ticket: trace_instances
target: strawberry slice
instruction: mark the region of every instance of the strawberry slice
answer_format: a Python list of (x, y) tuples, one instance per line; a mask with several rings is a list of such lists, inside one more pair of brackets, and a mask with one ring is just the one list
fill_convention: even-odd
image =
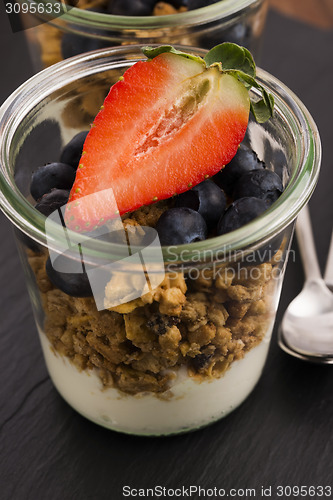
[[(228, 71), (223, 71), (220, 62), (207, 67), (204, 60), (197, 57), (189, 58), (171, 51), (161, 53), (150, 60), (137, 62), (125, 72), (123, 78), (112, 87), (86, 139), (82, 156), (70, 196), (70, 203), (65, 218), (67, 225), (76, 230), (101, 225), (115, 216), (114, 204), (108, 202), (108, 191), (112, 189), (120, 215), (140, 207), (185, 191), (213, 175), (232, 159), (245, 134), (249, 116), (250, 102), (248, 92), (243, 83)], [(100, 191), (100, 196), (94, 196), (94, 203), (85, 203), (79, 199)]]

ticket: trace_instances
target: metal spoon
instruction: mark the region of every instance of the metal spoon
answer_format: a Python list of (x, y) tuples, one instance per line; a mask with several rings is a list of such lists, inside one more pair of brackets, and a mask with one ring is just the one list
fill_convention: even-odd
[(333, 232), (332, 230), (331, 240), (330, 244), (328, 257), (327, 260), (325, 273), (324, 278), (324, 280), (329, 289), (333, 292)]
[(286, 352), (301, 359), (318, 363), (333, 363), (333, 294), (325, 284), (326, 280), (333, 285), (333, 235), (332, 237), (325, 275), (325, 282), (322, 278), (316, 254), (311, 225), (309, 211), (306, 206), (299, 214), (296, 224), (296, 231), (300, 250), (305, 272), (306, 278), (302, 291), (288, 306), (279, 329), (278, 342), (281, 348)]

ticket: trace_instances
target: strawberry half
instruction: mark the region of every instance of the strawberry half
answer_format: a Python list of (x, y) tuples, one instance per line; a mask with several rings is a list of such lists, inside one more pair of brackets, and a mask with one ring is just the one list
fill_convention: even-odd
[[(215, 174), (233, 158), (247, 128), (250, 106), (248, 91), (239, 75), (223, 69), (220, 63), (214, 63), (208, 67), (203, 59), (180, 53), (168, 46), (157, 49), (157, 55), (150, 60), (137, 62), (125, 72), (123, 78), (112, 87), (86, 139), (82, 156), (70, 196), (70, 202), (65, 219), (68, 226), (76, 230), (103, 224), (115, 216), (114, 205), (108, 203), (108, 189), (112, 189), (120, 215), (138, 208), (183, 192)], [(94, 196), (94, 203), (80, 203), (80, 198), (100, 191), (100, 196)]]

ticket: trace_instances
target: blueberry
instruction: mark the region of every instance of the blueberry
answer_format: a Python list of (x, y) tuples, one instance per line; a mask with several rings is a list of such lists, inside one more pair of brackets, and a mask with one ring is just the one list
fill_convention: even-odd
[(67, 145), (62, 150), (60, 158), (60, 162), (70, 165), (75, 169), (77, 168), (81, 157), (82, 153), (83, 146), (88, 133), (88, 131), (84, 131), (75, 135)]
[(181, 8), (182, 7), (187, 7), (188, 5), (188, 0), (167, 0), (167, 3), (171, 5), (177, 9)]
[(56, 210), (66, 204), (67, 204), (70, 192), (67, 190), (54, 189), (49, 193), (45, 194), (38, 202), (35, 207), (38, 211), (47, 217)]
[(205, 240), (207, 237), (207, 226), (202, 216), (197, 212), (189, 208), (180, 207), (176, 207), (168, 210), (162, 214), (157, 223), (156, 227), (160, 240), (161, 245), (176, 245)]
[(283, 190), (283, 185), (278, 175), (272, 171), (264, 169), (256, 169), (242, 175), (236, 184), (234, 189), (233, 196), (233, 200), (246, 197), (253, 197), (262, 199), (266, 201), (270, 204), (277, 200)]
[(65, 190), (71, 189), (75, 179), (75, 172), (71, 166), (63, 163), (51, 163), (37, 169), (32, 175), (30, 190), (32, 196), (37, 200), (38, 200), (45, 194), (50, 192), (53, 188)]
[(157, 0), (114, 0), (109, 6), (108, 11), (110, 14), (124, 16), (149, 16), (152, 14), (154, 6)]
[(83, 36), (67, 32), (69, 33), (64, 33), (61, 42), (61, 50), (63, 58), (65, 59), (87, 52), (100, 49), (106, 48), (110, 46), (110, 42), (89, 36)]
[[(69, 195), (69, 191), (60, 190), (54, 189), (49, 193), (43, 196), (40, 201), (36, 204), (35, 208), (41, 213), (47, 217), (55, 210), (60, 207), (67, 203)], [(43, 248), (34, 240), (27, 235), (16, 228), (14, 228), (15, 233), (18, 239), (27, 247), (36, 253), (41, 253)]]
[(213, 30), (209, 30), (207, 33), (200, 35), (200, 47), (203, 47), (207, 49), (210, 49), (215, 46), (224, 42), (230, 42), (247, 47), (251, 50), (251, 47), (253, 36), (251, 27), (247, 25), (242, 22), (238, 22), (240, 23), (235, 24), (228, 28), (223, 28), (220, 26), (216, 26)]
[(200, 8), (216, 3), (219, 0), (188, 0), (188, 10), (192, 10)]
[(264, 200), (252, 197), (245, 197), (237, 200), (232, 203), (221, 217), (217, 226), (217, 234), (220, 235), (233, 231), (250, 222), (264, 212), (268, 207), (267, 203)]
[(238, 44), (243, 46), (248, 45), (250, 38), (250, 28), (243, 23), (237, 23), (223, 32), (222, 34), (223, 42), (230, 42)]
[[(232, 203), (218, 223), (217, 234), (220, 235), (227, 233), (240, 227), (248, 223), (264, 212), (268, 208), (269, 204), (264, 200), (252, 197), (245, 197), (237, 200)], [(245, 255), (241, 263), (252, 266), (257, 264), (261, 264), (271, 260), (282, 244), (284, 233), (282, 233), (275, 236), (266, 243), (255, 250)]]
[(242, 175), (247, 172), (256, 169), (264, 169), (264, 163), (259, 160), (255, 152), (251, 150), (248, 146), (241, 144), (236, 154), (232, 160), (217, 174), (213, 178), (216, 183), (223, 188), (224, 191), (229, 195), (231, 195), (234, 189), (235, 184)]
[(86, 273), (62, 273), (58, 271), (55, 271), (49, 257), (46, 263), (46, 272), (52, 284), (68, 295), (76, 297), (88, 297), (92, 296), (92, 292), (88, 277)]
[(186, 207), (196, 211), (203, 217), (209, 229), (211, 229), (218, 221), (221, 215), (224, 211), (226, 207), (226, 198), (224, 192), (211, 180), (206, 180), (188, 191), (181, 194), (176, 198), (175, 205), (177, 207)]

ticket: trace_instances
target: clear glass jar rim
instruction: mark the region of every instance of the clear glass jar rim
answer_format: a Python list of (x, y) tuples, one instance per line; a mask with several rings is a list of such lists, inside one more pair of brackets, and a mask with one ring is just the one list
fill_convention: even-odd
[[(134, 29), (139, 30), (159, 28), (163, 27), (165, 28), (184, 25), (189, 26), (199, 25), (219, 19), (226, 18), (242, 11), (253, 5), (259, 5), (267, 0), (221, 0), (216, 3), (201, 8), (175, 14), (159, 16), (122, 16), (105, 13), (96, 12), (72, 7), (60, 17), (54, 18), (47, 14), (47, 10), (42, 14), (37, 11), (36, 16), (57, 26), (60, 27), (58, 20), (70, 24), (72, 28), (77, 28), (81, 26), (101, 29), (128, 30)], [(31, 4), (35, 3), (40, 4), (57, 3), (57, 0), (28, 0)]]
[[(308, 110), (296, 96), (281, 82), (265, 71), (258, 69), (258, 80), (274, 96), (276, 104), (276, 113), (280, 113), (288, 118), (288, 123), (292, 123), (297, 133), (293, 133), (296, 144), (297, 167), (283, 194), (264, 214), (242, 227), (230, 233), (187, 245), (174, 246), (174, 254), (179, 255), (186, 250), (189, 262), (192, 256), (204, 255), (208, 251), (212, 254), (219, 252), (223, 248), (227, 252), (232, 252), (249, 247), (272, 237), (290, 224), (311, 196), (318, 178), (321, 158), (321, 146), (318, 130)], [(11, 144), (17, 128), (26, 114), (48, 95), (79, 78), (110, 69), (116, 64), (125, 60), (125, 55), (132, 54), (133, 58), (129, 62), (135, 62), (134, 56), (142, 59), (141, 46), (130, 45), (96, 51), (71, 58), (56, 64), (35, 75), (18, 88), (5, 102), (0, 109), (0, 207), (15, 226), (45, 247), (46, 239), (44, 232), (44, 217), (26, 199), (17, 187), (10, 171), (10, 160)], [(108, 258), (111, 250), (115, 255), (123, 254), (120, 245), (97, 241), (95, 255), (102, 259)], [(49, 247), (57, 250), (64, 248), (65, 238), (61, 229), (55, 223), (52, 238), (48, 238)], [(186, 47), (187, 51), (192, 51), (199, 55), (205, 55), (206, 50)], [(80, 242), (79, 234), (73, 232), (73, 241)], [(164, 254), (168, 255), (166, 246)], [(40, 88), (37, 95), (36, 87)], [(181, 50), (186, 48), (177, 46)]]

